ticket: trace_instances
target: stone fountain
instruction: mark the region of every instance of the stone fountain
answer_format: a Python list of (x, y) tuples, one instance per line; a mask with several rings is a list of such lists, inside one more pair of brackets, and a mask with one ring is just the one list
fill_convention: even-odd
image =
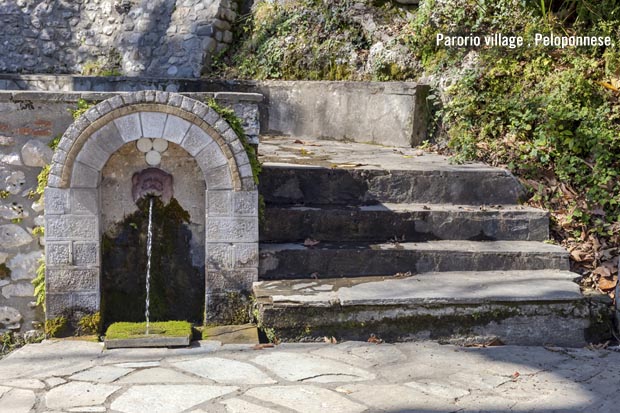
[[(231, 295), (248, 293), (257, 277), (258, 257), (258, 194), (247, 155), (240, 140), (227, 122), (204, 103), (173, 93), (148, 91), (118, 95), (91, 108), (65, 132), (55, 153), (45, 194), (47, 318), (65, 317), (75, 324), (85, 315), (101, 312), (108, 321), (132, 317), (133, 289), (145, 275), (140, 271), (137, 250), (146, 237), (146, 228), (142, 229), (146, 198), (155, 197), (153, 219), (155, 227), (174, 235), (172, 245), (163, 245), (154, 238), (154, 255), (159, 254), (163, 265), (158, 282), (154, 276), (152, 286), (157, 298), (151, 301), (153, 317), (159, 311), (160, 318), (177, 317), (199, 322), (221, 321)], [(184, 279), (175, 275), (175, 271), (186, 274)], [(139, 304), (143, 316), (144, 299)], [(157, 288), (164, 292), (157, 297)]]

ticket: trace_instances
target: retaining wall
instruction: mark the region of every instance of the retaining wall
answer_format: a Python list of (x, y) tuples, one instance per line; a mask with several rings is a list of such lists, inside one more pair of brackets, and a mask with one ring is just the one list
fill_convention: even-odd
[(233, 40), (232, 25), (237, 15), (238, 4), (231, 0), (84, 0), (80, 1), (58, 0), (0, 0), (0, 22), (3, 27), (0, 33), (0, 72), (21, 73), (84, 73), (85, 68), (111, 69), (117, 67), (125, 75), (139, 75), (199, 77), (205, 64), (210, 64), (211, 56), (227, 47)]
[(285, 135), (299, 137), (319, 137), (329, 139), (354, 141), (406, 147), (420, 144), (426, 137), (428, 111), (426, 99), (430, 86), (408, 82), (342, 82), (314, 81), (231, 81), (221, 80), (124, 77), (54, 76), (49, 75), (17, 76), (0, 75), (0, 89), (66, 91), (134, 91), (148, 89), (163, 90), (171, 92), (232, 92), (259, 93), (265, 97), (260, 106), (261, 134)]

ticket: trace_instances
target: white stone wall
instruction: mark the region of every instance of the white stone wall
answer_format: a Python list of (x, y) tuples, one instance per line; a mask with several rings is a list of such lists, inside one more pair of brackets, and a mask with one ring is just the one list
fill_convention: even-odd
[(198, 77), (206, 64), (210, 63), (211, 56), (227, 47), (232, 41), (232, 25), (236, 18), (237, 3), (233, 0), (88, 0), (80, 1), (58, 0), (0, 0), (0, 22), (3, 26), (0, 36), (0, 72), (17, 73), (82, 73), (85, 66), (98, 66), (106, 70), (119, 66), (122, 74), (133, 76), (140, 75), (182, 77)]

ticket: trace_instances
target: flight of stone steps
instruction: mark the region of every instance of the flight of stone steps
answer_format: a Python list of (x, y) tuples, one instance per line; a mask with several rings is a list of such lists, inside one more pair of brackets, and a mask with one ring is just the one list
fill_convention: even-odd
[(584, 296), (569, 269), (568, 253), (561, 247), (543, 242), (549, 238), (548, 212), (519, 205), (522, 187), (508, 171), (479, 164), (453, 165), (444, 157), (411, 149), (381, 147), (376, 145), (272, 137), (263, 140), (259, 149), (264, 165), (259, 189), (266, 202), (265, 219), (261, 229), (259, 281), (253, 286), (263, 326), (274, 330), (280, 340), (365, 339), (373, 335), (389, 341), (429, 339), (445, 342), (580, 346), (599, 339), (609, 332), (609, 310), (603, 296)]

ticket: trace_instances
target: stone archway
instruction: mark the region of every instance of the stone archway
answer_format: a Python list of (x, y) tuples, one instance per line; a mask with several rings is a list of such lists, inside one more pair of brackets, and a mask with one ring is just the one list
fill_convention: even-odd
[(45, 191), (46, 317), (50, 319), (77, 311), (81, 314), (95, 313), (100, 310), (101, 231), (100, 186), (102, 169), (112, 154), (125, 144), (143, 138), (161, 138), (179, 145), (196, 160), (202, 171), (206, 183), (205, 218), (205, 255), (207, 319), (216, 319), (216, 304), (221, 303), (229, 292), (248, 292), (257, 279), (258, 267), (258, 192), (254, 182), (248, 157), (241, 142), (228, 123), (213, 110), (201, 102), (178, 94), (155, 91), (143, 91), (119, 95), (104, 101), (91, 108), (68, 128), (61, 140), (53, 158), (47, 187)]

